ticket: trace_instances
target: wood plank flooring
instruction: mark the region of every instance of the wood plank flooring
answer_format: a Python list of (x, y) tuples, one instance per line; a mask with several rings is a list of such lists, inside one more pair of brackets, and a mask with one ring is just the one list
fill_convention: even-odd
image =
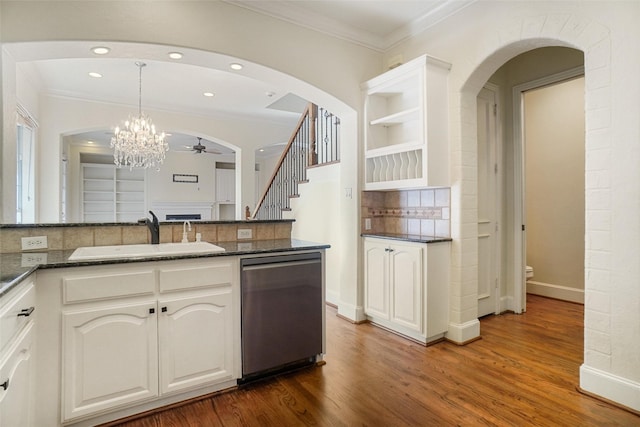
[(640, 416), (576, 392), (583, 355), (583, 306), (529, 295), (528, 310), (524, 315), (506, 314), (481, 319), (482, 339), (464, 346), (443, 342), (426, 348), (368, 324), (354, 325), (337, 317), (334, 308), (327, 307), (327, 364), (284, 375), (176, 408), (120, 424), (124, 427), (293, 426), (625, 426), (640, 426)]

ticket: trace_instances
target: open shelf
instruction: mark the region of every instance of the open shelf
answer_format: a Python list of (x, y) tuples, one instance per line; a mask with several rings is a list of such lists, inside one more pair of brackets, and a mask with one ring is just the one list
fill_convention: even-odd
[(364, 91), (365, 139), (365, 190), (387, 190), (448, 185), (448, 103), (447, 82), (450, 65), (437, 59), (424, 55), (370, 80), (362, 85)]

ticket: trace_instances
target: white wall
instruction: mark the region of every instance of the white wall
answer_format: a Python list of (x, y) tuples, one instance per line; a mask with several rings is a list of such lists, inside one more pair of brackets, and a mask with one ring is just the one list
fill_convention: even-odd
[(291, 211), (283, 214), (284, 218), (295, 219), (292, 228), (292, 237), (298, 239), (326, 243), (333, 246), (325, 252), (328, 266), (326, 273), (326, 301), (338, 306), (340, 302), (340, 274), (341, 257), (340, 230), (332, 225), (339, 223), (341, 197), (339, 175), (339, 163), (308, 169), (307, 174), (309, 183), (299, 184), (300, 197), (291, 199)]
[[(147, 177), (148, 186), (147, 201), (150, 207), (154, 202), (215, 202), (215, 155), (195, 155), (190, 152), (169, 152), (160, 170), (147, 170)], [(198, 176), (198, 184), (173, 182), (173, 174), (186, 174)]]
[(460, 342), (479, 334), (475, 299), (477, 295), (477, 186), (475, 100), (480, 88), (502, 64), (521, 53), (535, 48), (554, 45), (574, 47), (585, 52), (586, 155), (585, 284), (585, 354), (579, 382), (583, 389), (636, 409), (640, 409), (640, 300), (640, 263), (636, 262), (640, 254), (640, 214), (640, 129), (637, 125), (640, 109), (638, 98), (629, 94), (640, 93), (640, 56), (635, 54), (640, 33), (637, 22), (640, 17), (640, 2), (503, 2), (483, 1), (471, 5), (461, 12), (387, 52), (385, 58), (401, 55), (407, 60), (426, 52), (451, 62), (450, 87), (452, 206), (452, 266), (450, 322), (449, 336)]

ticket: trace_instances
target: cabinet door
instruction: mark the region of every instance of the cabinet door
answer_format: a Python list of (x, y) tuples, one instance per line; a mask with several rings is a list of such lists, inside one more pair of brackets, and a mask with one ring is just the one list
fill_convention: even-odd
[(209, 385), (232, 379), (234, 371), (233, 346), (233, 336), (232, 295), (230, 285), (205, 295), (164, 300), (159, 302), (161, 312), (159, 316), (160, 373), (161, 393), (173, 392), (201, 385)]
[(422, 294), (423, 283), (422, 272), (422, 248), (416, 246), (396, 244), (392, 246), (390, 252), (391, 280), (391, 301), (392, 299), (391, 320), (395, 323), (423, 333)]
[(365, 313), (372, 316), (389, 319), (389, 283), (388, 260), (388, 246), (385, 244), (365, 240), (364, 248), (365, 252), (364, 256), (365, 262)]
[(231, 169), (216, 169), (216, 201), (226, 203), (235, 203), (235, 170)]
[(32, 329), (33, 323), (31, 323), (20, 337), (15, 346), (10, 346), (4, 363), (0, 367), (0, 402), (0, 426), (7, 427), (27, 427), (31, 425), (31, 396), (30, 387), (32, 371), (32, 347), (33, 333)]
[(63, 363), (62, 382), (64, 419), (67, 420), (158, 395), (158, 366), (156, 301), (123, 305), (103, 305), (104, 308), (62, 313), (63, 331)]

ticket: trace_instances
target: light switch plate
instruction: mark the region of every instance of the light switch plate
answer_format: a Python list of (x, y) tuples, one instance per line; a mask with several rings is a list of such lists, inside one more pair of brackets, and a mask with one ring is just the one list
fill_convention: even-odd
[(365, 230), (371, 230), (372, 226), (371, 222), (371, 218), (365, 218)]

